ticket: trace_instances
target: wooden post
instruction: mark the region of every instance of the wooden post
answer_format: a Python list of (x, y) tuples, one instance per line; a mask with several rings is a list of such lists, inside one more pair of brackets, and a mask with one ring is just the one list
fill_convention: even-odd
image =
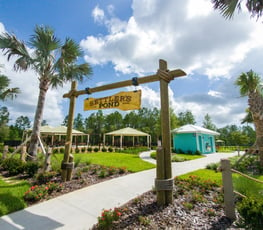
[(72, 143), (72, 132), (74, 116), (75, 108), (76, 97), (78, 97), (75, 94), (77, 87), (77, 82), (73, 81), (71, 86), (70, 97), (70, 102), (68, 120), (67, 133), (65, 145), (65, 150), (64, 157), (62, 163), (61, 170), (62, 168), (62, 180), (65, 181), (69, 178), (71, 178), (71, 175), (67, 175), (68, 173), (72, 173), (72, 170), (68, 170), (72, 165), (73, 167), (73, 163), (69, 162), (70, 154)]
[[(156, 169), (156, 179), (159, 180), (163, 180), (165, 178), (164, 165), (164, 154), (163, 149), (160, 145), (157, 149), (156, 160), (157, 160)], [(157, 194), (157, 203), (160, 207), (161, 206), (165, 205), (166, 201), (165, 191), (163, 190), (159, 190), (155, 183), (155, 186)]]
[[(170, 81), (170, 80), (167, 67), (167, 62), (163, 60), (159, 60), (159, 68), (160, 86), (161, 108), (161, 117), (162, 139), (162, 143), (164, 159), (164, 163), (162, 167), (164, 168), (165, 178), (163, 179), (170, 179), (172, 178), (171, 157), (171, 148), (170, 127), (170, 117), (169, 104), (168, 85)], [(165, 193), (166, 204), (171, 204), (173, 200), (172, 190), (166, 190)]]
[(52, 148), (50, 147), (49, 146), (47, 152), (45, 156), (45, 160), (43, 170), (43, 172), (49, 172), (51, 169), (51, 162)]
[(26, 162), (26, 158), (27, 152), (26, 151), (27, 149), (26, 145), (23, 145), (21, 149), (21, 153), (20, 158), (21, 161)]
[(233, 188), (232, 175), (230, 161), (227, 159), (222, 159), (221, 162), (222, 177), (223, 187), (224, 198), (224, 202), (225, 208), (224, 206), (225, 211), (225, 215), (232, 220), (236, 220), (235, 209), (234, 195)]
[(5, 145), (3, 150), (2, 159), (6, 159), (8, 152), (8, 145)]
[(67, 170), (67, 181), (70, 181), (72, 177), (72, 173), (74, 165), (74, 158), (73, 154), (70, 154), (69, 157), (69, 163), (71, 163), (73, 167), (69, 167)]

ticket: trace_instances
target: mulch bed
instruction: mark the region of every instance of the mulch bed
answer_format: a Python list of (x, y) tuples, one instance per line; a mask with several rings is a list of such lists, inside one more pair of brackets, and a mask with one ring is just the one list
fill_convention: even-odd
[[(156, 193), (152, 191), (147, 192), (130, 201), (119, 208), (121, 213), (120, 219), (118, 221), (114, 221), (111, 229), (125, 229), (129, 230), (140, 229), (192, 229), (200, 230), (199, 229), (219, 230), (224, 229), (237, 229), (236, 225), (229, 220), (224, 214), (222, 202), (218, 202), (216, 198), (220, 197), (221, 193), (217, 187), (210, 190), (205, 190), (203, 202), (193, 202), (190, 195), (192, 191), (199, 191), (198, 187), (194, 188), (192, 187), (181, 195), (177, 186), (175, 184), (173, 194), (173, 203), (167, 206), (163, 207), (158, 206), (156, 202)], [(94, 166), (93, 170), (81, 171), (77, 168), (74, 171), (74, 175), (71, 181), (66, 182), (62, 182), (60, 175), (57, 175), (52, 178), (52, 181), (62, 184), (62, 189), (47, 196), (49, 197), (33, 203), (28, 202), (28, 206), (71, 192), (104, 181), (129, 174), (129, 172), (112, 174), (111, 176), (99, 177), (98, 171), (100, 166)], [(93, 225), (92, 230), (100, 229), (98, 225)], [(30, 183), (35, 184), (34, 179)]]

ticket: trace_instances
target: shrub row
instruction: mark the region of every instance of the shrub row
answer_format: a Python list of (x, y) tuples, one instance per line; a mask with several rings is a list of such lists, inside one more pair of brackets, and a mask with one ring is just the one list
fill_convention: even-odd
[(36, 162), (24, 162), (19, 159), (13, 158), (6, 158), (8, 159), (4, 159), (1, 163), (1, 166), (3, 170), (8, 171), (8, 174), (11, 176), (17, 175), (22, 173), (26, 173), (28, 176), (33, 177), (37, 172), (39, 168), (39, 164)]

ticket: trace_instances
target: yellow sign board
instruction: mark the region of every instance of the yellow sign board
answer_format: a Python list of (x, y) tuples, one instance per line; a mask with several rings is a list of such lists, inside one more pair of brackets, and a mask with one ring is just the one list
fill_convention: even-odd
[(133, 110), (140, 109), (141, 107), (141, 90), (136, 90), (138, 91), (120, 92), (111, 96), (100, 98), (88, 98), (84, 100), (84, 111), (89, 110), (111, 109), (116, 108), (114, 109), (127, 110)]

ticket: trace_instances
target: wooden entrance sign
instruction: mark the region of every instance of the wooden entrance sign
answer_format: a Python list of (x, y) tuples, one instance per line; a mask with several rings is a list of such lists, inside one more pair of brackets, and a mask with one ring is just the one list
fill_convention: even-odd
[(133, 78), (133, 79), (96, 87), (92, 88), (87, 88), (84, 90), (77, 91), (77, 87), (76, 82), (72, 82), (72, 86), (70, 92), (63, 95), (64, 98), (70, 98), (70, 103), (68, 120), (68, 124), (67, 137), (66, 141), (64, 158), (62, 162), (62, 177), (63, 181), (70, 180), (73, 166), (73, 161), (72, 156), (70, 159), (70, 153), (72, 138), (72, 129), (74, 116), (75, 102), (76, 99), (79, 95), (90, 94), (107, 90), (130, 86), (134, 85), (135, 86), (142, 84), (159, 81), (160, 83), (161, 112), (162, 145), (158, 148), (157, 157), (157, 177), (155, 181), (155, 185), (157, 192), (157, 201), (159, 205), (163, 205), (172, 203), (173, 197), (172, 198), (173, 183), (171, 161), (171, 149), (170, 126), (169, 105), (168, 86), (170, 81), (178, 77), (184, 76), (187, 74), (185, 72), (179, 69), (174, 70), (170, 71), (167, 68), (167, 62), (163, 60), (159, 60), (159, 68), (156, 74), (144, 77), (136, 78), (138, 77)]

